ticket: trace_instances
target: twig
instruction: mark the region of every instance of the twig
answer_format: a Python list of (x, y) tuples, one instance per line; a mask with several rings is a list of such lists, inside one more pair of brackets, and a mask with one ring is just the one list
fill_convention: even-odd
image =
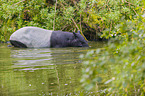
[(57, 0), (56, 0), (55, 9), (55, 13), (53, 23), (53, 30), (55, 30), (55, 22), (56, 10), (57, 4)]
[(81, 34), (85, 39), (86, 40), (88, 41), (84, 35), (83, 33), (79, 28), (73, 18), (71, 18), (73, 22), (77, 28), (79, 30), (80, 30), (81, 33)]
[(66, 26), (63, 26), (62, 30), (61, 28), (62, 31), (67, 27), (69, 26), (67, 24)]
[(81, 13), (80, 16), (80, 29), (82, 33), (82, 28), (81, 21), (82, 23), (81, 17)]
[[(88, 41), (84, 35), (82, 31), (82, 29), (81, 31), (72, 17), (71, 19), (75, 25), (78, 30), (80, 30), (81, 34), (85, 39), (86, 40)], [(63, 9), (66, 9), (62, 3), (62, 2), (59, 3), (62, 5)]]
[(20, 3), (25, 1), (26, 0), (21, 0), (23, 1), (20, 1), (12, 5), (16, 5)]
[(137, 12), (136, 12), (134, 8), (133, 10), (136, 14), (138, 16)]
[(73, 31), (74, 33), (76, 31), (76, 27)]
[(137, 6), (129, 2), (126, 1), (124, 1), (130, 5)]
[(71, 18), (73, 22), (77, 28), (79, 30), (80, 30), (73, 18)]
[[(128, 2), (129, 7), (131, 6), (129, 5), (135, 6), (135, 5), (129, 2), (125, 1), (127, 4)], [(137, 11), (136, 13), (135, 9), (132, 8), (136, 15), (138, 16)]]
[[(71, 27), (68, 31), (70, 32), (70, 31), (74, 29), (72, 28)], [(74, 32), (75, 32), (75, 31), (74, 30)]]
[(111, 11), (110, 6), (109, 8), (108, 4), (110, 0), (108, 0), (107, 4), (105, 5), (108, 7), (109, 11)]

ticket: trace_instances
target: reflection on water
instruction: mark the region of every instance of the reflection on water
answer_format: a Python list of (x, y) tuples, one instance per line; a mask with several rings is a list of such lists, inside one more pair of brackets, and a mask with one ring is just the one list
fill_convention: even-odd
[[(52, 56), (51, 58), (52, 54), (51, 56), (51, 50), (49, 49), (11, 49), (14, 51), (11, 51), (11, 58), (15, 58), (14, 62), (13, 63), (13, 68), (15, 68), (21, 70), (34, 70), (45, 69), (49, 69), (51, 68), (46, 68), (47, 66), (52, 65), (53, 65), (51, 62)], [(41, 67), (43, 68), (40, 68)]]
[[(92, 48), (101, 47), (102, 47), (103, 43), (97, 44), (99, 43), (92, 43), (91, 48), (51, 48), (31, 49), (9, 48), (8, 49), (7, 44), (0, 44), (0, 96), (52, 96), (73, 96), (79, 94), (79, 92), (74, 91), (80, 86), (79, 79), (81, 76), (81, 70), (82, 66), (81, 62), (82, 62), (79, 57), (80, 54), (84, 54), (89, 50)], [(89, 94), (93, 94), (91, 93), (86, 93)]]

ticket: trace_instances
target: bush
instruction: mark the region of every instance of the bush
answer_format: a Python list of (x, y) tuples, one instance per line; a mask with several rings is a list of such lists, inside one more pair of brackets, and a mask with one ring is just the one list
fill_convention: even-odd
[[(25, 26), (32, 26), (39, 27), (51, 30), (73, 31), (79, 30), (85, 34), (88, 40), (93, 40), (98, 39), (102, 35), (108, 38), (115, 35), (117, 33), (111, 32), (114, 28), (114, 26), (124, 20), (132, 20), (132, 18), (138, 14), (136, 13), (143, 10), (139, 7), (142, 5), (142, 0), (127, 1), (125, 0), (115, 0), (117, 1), (111, 0), (81, 0), (56, 0), (44, 0), (12, 0), (14, 1), (8, 0), (4, 0), (0, 2), (0, 28), (1, 32), (0, 33), (0, 40), (3, 41), (8, 41), (9, 38), (12, 33), (18, 29)], [(110, 33), (104, 31), (107, 27), (110, 32)]]
[[(80, 17), (79, 9), (78, 9), (82, 2), (79, 2), (77, 6), (77, 0), (72, 2), (61, 0), (58, 1), (54, 0), (13, 0), (14, 1), (8, 0), (4, 0), (0, 2), (0, 25), (0, 31), (1, 29), (0, 36), (0, 40), (3, 41), (8, 41), (11, 34), (18, 29), (23, 27), (26, 26), (32, 26), (39, 27), (51, 30), (73, 31), (77, 30), (76, 29), (81, 31), (82, 32)], [(82, 13), (83, 11), (85, 9), (82, 9)]]
[[(135, 2), (138, 4), (133, 4), (129, 2), (126, 4), (131, 4), (134, 6), (139, 6), (134, 10), (138, 9), (140, 9), (134, 13), (136, 14), (130, 14), (130, 10), (133, 10), (131, 6), (128, 10), (128, 8), (122, 9), (127, 11), (124, 12), (129, 12), (126, 18), (126, 15), (118, 18), (118, 16), (113, 17), (116, 22), (112, 27), (107, 29), (103, 31), (103, 35), (101, 36), (105, 36), (107, 38), (111, 38), (106, 48), (102, 50), (103, 49), (98, 49), (90, 51), (85, 55), (81, 55), (81, 58), (85, 58), (89, 59), (83, 62), (84, 66), (83, 71), (82, 70), (83, 75), (81, 79), (82, 85), (83, 88), (87, 90), (93, 90), (97, 93), (95, 94), (103, 95), (101, 94), (110, 95), (125, 95), (129, 95), (144, 96), (145, 92), (145, 63), (145, 52), (144, 48), (145, 42), (145, 18), (143, 14), (144, 12), (144, 6), (141, 1), (136, 0), (131, 2)], [(119, 2), (120, 1), (115, 1), (113, 2), (118, 4)], [(115, 12), (110, 14), (115, 14), (119, 14)], [(101, 86), (103, 83), (104, 87)], [(125, 5), (121, 6), (122, 7)]]

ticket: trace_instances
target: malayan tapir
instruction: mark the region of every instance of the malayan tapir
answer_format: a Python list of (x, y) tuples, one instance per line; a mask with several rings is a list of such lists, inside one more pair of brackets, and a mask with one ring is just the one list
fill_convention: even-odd
[(88, 43), (87, 42), (84, 38), (78, 31), (78, 33), (72, 32), (74, 33), (70, 32), (56, 31), (48, 30), (36, 27), (24, 27), (14, 32), (10, 37), (10, 42), (14, 47), (27, 48), (39, 48), (52, 47), (56, 48), (63, 47), (89, 47)]

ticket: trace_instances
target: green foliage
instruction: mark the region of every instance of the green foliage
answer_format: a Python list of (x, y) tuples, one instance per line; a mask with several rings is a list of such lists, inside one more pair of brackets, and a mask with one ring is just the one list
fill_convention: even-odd
[(138, 11), (142, 12), (142, 8), (140, 8), (142, 1), (142, 0), (127, 1), (125, 0), (115, 0), (117, 1), (111, 0), (78, 0), (70, 0), (72, 1), (66, 0), (54, 0), (11, 0), (2, 0), (0, 3), (0, 31), (1, 29), (0, 36), (0, 40), (3, 41), (7, 41), (12, 33), (18, 29), (25, 26), (34, 26), (43, 28), (51, 30), (59, 30), (70, 31), (81, 30), (87, 36), (89, 40), (100, 38), (101, 34), (107, 38), (111, 38), (114, 33), (109, 33), (105, 31), (104, 31), (107, 27), (110, 31), (114, 30), (114, 26), (124, 20), (130, 20), (136, 16)]
[[(143, 10), (140, 7), (140, 6), (142, 2), (142, 0), (135, 0), (131, 1), (121, 0), (93, 0), (95, 1), (90, 3), (91, 6), (88, 7), (87, 10), (88, 17), (85, 16), (86, 20), (84, 22), (86, 23), (92, 28), (96, 30), (99, 29), (100, 31), (104, 31), (104, 29), (109, 28), (109, 30), (113, 30), (114, 26), (119, 23), (123, 21), (121, 20), (128, 20), (128, 19), (130, 20), (134, 17), (132, 16), (136, 16), (137, 14), (136, 12)], [(105, 32), (101, 32), (105, 35), (108, 35), (108, 38), (111, 37), (112, 34), (108, 33), (110, 34), (105, 34)], [(95, 25), (98, 24), (101, 29), (100, 29)]]
[[(81, 77), (82, 87), (88, 90), (92, 90), (96, 91), (96, 94), (103, 95), (103, 94), (108, 95), (122, 95), (120, 96), (129, 95), (144, 96), (145, 92), (145, 61), (145, 49), (144, 51), (145, 45), (145, 25), (144, 8), (145, 8), (142, 2), (140, 1), (135, 0), (129, 2), (125, 1), (121, 1), (121, 2), (117, 1), (111, 2), (109, 3), (113, 5), (111, 6), (116, 6), (116, 4), (121, 4), (121, 8), (122, 13), (125, 13), (125, 16), (121, 15), (118, 15), (118, 11), (111, 12), (106, 16), (110, 16), (105, 20), (113, 20), (111, 21), (115, 23), (114, 24), (104, 31), (102, 37), (104, 36), (107, 38), (114, 36), (114, 38), (111, 38), (108, 44), (108, 46), (104, 49), (98, 49), (90, 51), (85, 55), (80, 57), (83, 58), (88, 58), (88, 60), (83, 62), (83, 63), (85, 67), (82, 72), (83, 74), (82, 79)], [(131, 4), (129, 8), (127, 8), (127, 4)], [(104, 87), (100, 86), (102, 85), (106, 86)], [(133, 9), (134, 13), (131, 12)], [(111, 17), (114, 16), (116, 17)]]
[[(12, 33), (18, 29), (25, 26), (34, 26), (43, 28), (51, 30), (55, 30), (74, 31), (77, 29), (83, 31), (89, 38), (87, 39), (96, 39), (100, 36), (101, 37), (110, 39), (110, 41), (105, 49), (98, 49), (90, 51), (84, 56), (80, 56), (83, 58), (87, 58), (89, 60), (84, 61), (84, 65), (83, 74), (81, 81), (83, 84), (82, 86), (87, 90), (91, 90), (95, 88), (98, 94), (105, 94), (112, 95), (116, 94), (123, 95), (130, 95), (134, 94), (139, 95), (143, 95), (145, 92), (145, 65), (144, 61), (145, 57), (144, 55), (145, 31), (145, 6), (145, 1), (141, 0), (70, 0), (54, 0), (1, 0), (0, 5), (0, 41), (7, 41)], [(106, 86), (100, 87), (103, 83)]]
[[(12, 0), (14, 1), (8, 0), (2, 0), (0, 3), (0, 31), (1, 29), (0, 36), (0, 40), (3, 41), (8, 41), (9, 38), (12, 33), (18, 29), (25, 26), (34, 26), (43, 28), (51, 30), (53, 30), (53, 26), (54, 28), (54, 30), (59, 30), (72, 31), (77, 28), (76, 27), (72, 21), (71, 19), (74, 18), (75, 14), (73, 14), (76, 9), (75, 9), (74, 5), (70, 6), (71, 3), (64, 3), (68, 1), (59, 0), (57, 3), (57, 7), (56, 4), (52, 2), (56, 0), (50, 0), (52, 1), (46, 0)], [(76, 18), (75, 21), (76, 21), (80, 18)], [(56, 11), (55, 9), (56, 6)], [(50, 4), (51, 3), (53, 4)]]

